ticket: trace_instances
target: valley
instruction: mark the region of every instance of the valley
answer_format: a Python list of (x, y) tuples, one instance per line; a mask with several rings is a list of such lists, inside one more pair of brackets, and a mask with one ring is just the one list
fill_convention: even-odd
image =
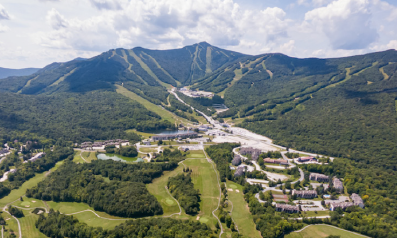
[[(351, 231), (370, 237), (388, 237), (395, 232), (396, 195), (394, 191), (396, 167), (394, 159), (397, 127), (396, 100), (396, 54), (393, 50), (352, 57), (329, 59), (299, 59), (280, 54), (251, 56), (221, 49), (204, 42), (174, 50), (150, 50), (142, 48), (111, 50), (93, 58), (50, 65), (31, 75), (0, 79), (0, 137), (3, 148), (9, 152), (0, 163), (0, 172), (9, 176), (0, 186), (4, 237), (39, 237), (64, 236), (78, 230), (85, 232), (86, 237), (101, 237), (158, 234), (164, 232), (183, 237), (199, 234), (203, 237), (301, 237), (337, 235), (356, 237)], [(136, 224), (164, 224), (150, 231), (129, 229)], [(169, 186), (171, 181), (189, 189), (181, 191)], [(45, 153), (43, 158), (26, 162), (40, 152)], [(166, 137), (158, 132), (175, 133), (174, 137)], [(54, 151), (59, 151), (60, 157), (51, 157)], [(185, 137), (179, 130), (192, 133)], [(219, 111), (219, 105), (226, 107)]]

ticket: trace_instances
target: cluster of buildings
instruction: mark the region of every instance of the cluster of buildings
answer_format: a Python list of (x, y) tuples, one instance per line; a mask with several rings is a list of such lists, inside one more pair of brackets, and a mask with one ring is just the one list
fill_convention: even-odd
[(100, 142), (84, 142), (80, 144), (80, 148), (88, 148), (99, 147), (103, 147), (111, 145), (116, 145), (114, 146), (121, 144), (129, 143), (129, 141), (127, 140), (117, 139), (113, 139), (115, 140), (108, 140)]
[(323, 182), (329, 182), (329, 176), (323, 174), (315, 173), (310, 173), (309, 179), (314, 181)]
[(316, 198), (317, 197), (317, 193), (316, 190), (293, 190), (292, 193), (293, 196), (296, 195), (296, 197), (308, 199)]
[(276, 211), (280, 212), (293, 213), (299, 213), (299, 211), (300, 211), (298, 206), (291, 205), (287, 204), (276, 203), (275, 205)]
[(342, 208), (340, 209), (344, 210), (349, 207), (356, 206), (360, 206), (358, 207), (364, 208), (365, 207), (364, 203), (362, 199), (358, 194), (354, 193), (350, 196), (350, 197), (352, 201), (350, 202), (348, 202), (330, 203), (330, 209), (331, 211), (335, 211), (338, 208)]
[(248, 165), (246, 165), (242, 164), (238, 166), (234, 174), (235, 177), (239, 177), (244, 175), (246, 171), (251, 172), (253, 172), (255, 169), (255, 167)]
[(264, 161), (264, 163), (269, 163), (282, 165), (286, 165), (290, 164), (288, 162), (288, 160), (281, 159), (277, 159), (265, 158)]
[(195, 98), (198, 97), (204, 97), (211, 98), (215, 95), (211, 92), (199, 91), (194, 91), (190, 90), (187, 88), (183, 88), (179, 89), (179, 91), (187, 96)]
[(163, 140), (180, 139), (195, 138), (199, 137), (198, 133), (194, 132), (187, 132), (189, 133), (184, 133), (166, 134), (160, 134), (152, 136), (152, 140), (155, 141)]
[(250, 147), (242, 147), (239, 152), (240, 154), (245, 155), (249, 154), (251, 155), (251, 159), (255, 160), (256, 161), (258, 160), (259, 156), (262, 152), (262, 150)]

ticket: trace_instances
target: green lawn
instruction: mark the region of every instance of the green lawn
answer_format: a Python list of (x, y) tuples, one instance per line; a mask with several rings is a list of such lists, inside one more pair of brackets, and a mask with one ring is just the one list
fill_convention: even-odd
[[(35, 207), (44, 205), (40, 201), (35, 199), (31, 199), (24, 197), (23, 198), (24, 201), (19, 201), (20, 197), (24, 195), (27, 189), (35, 186), (44, 179), (46, 172), (40, 174), (36, 174), (35, 176), (24, 183), (22, 185), (19, 189), (12, 190), (10, 194), (4, 198), (0, 199), (0, 207), (2, 208), (8, 204), (15, 201), (15, 205), (23, 207), (28, 206), (31, 210), (24, 211), (25, 216), (27, 217), (19, 219), (21, 225), (22, 233), (23, 237), (45, 237), (37, 231), (34, 225), (37, 218), (35, 217), (36, 215), (28, 213)], [(6, 221), (7, 224), (6, 229), (11, 229), (18, 234), (18, 229), (17, 222), (10, 216), (6, 213), (2, 213), (2, 215)], [(56, 169), (65, 162), (60, 160), (51, 171), (57, 170)], [(34, 203), (31, 201), (37, 201)], [(8, 233), (7, 234), (5, 237), (7, 237)]]
[[(47, 172), (45, 172), (40, 174), (36, 174), (35, 176), (24, 183), (23, 183), (21, 187), (17, 189), (11, 191), (11, 193), (7, 196), (1, 199), (0, 200), (0, 208), (2, 208), (7, 204), (15, 201), (25, 194), (27, 188), (30, 188), (36, 186), (39, 182), (43, 180)], [(60, 160), (51, 171), (57, 170), (56, 169), (65, 162), (61, 161)]]
[(160, 203), (166, 216), (169, 215), (179, 212), (179, 208), (176, 202), (173, 198), (173, 197), (169, 195), (165, 188), (166, 185), (167, 187), (168, 178), (171, 177), (175, 176), (179, 173), (183, 173), (183, 168), (184, 166), (182, 164), (172, 171), (165, 171), (162, 176), (153, 180), (152, 183), (146, 185), (147, 188), (150, 193), (156, 197), (156, 198)]
[(86, 162), (90, 162), (94, 160), (97, 160), (96, 153), (97, 152), (82, 152), (81, 155), (85, 160)]
[(314, 225), (316, 226), (311, 226), (307, 228), (300, 232), (293, 232), (285, 236), (287, 238), (322, 238), (326, 237), (330, 235), (338, 235), (342, 238), (360, 238), (364, 237), (364, 236), (348, 232), (348, 231), (339, 229), (334, 227), (323, 225)]
[(80, 221), (85, 223), (89, 226), (96, 227), (101, 227), (104, 229), (114, 229), (116, 226), (121, 224), (125, 222), (126, 220), (121, 219), (119, 220), (110, 220), (97, 217), (94, 213), (90, 212), (83, 212), (78, 214), (72, 215)]
[(80, 151), (75, 151), (75, 154), (73, 160), (74, 163), (85, 163), (85, 161), (81, 158), (80, 153)]
[[(260, 232), (256, 230), (256, 226), (253, 220), (253, 218), (249, 210), (248, 205), (244, 199), (243, 188), (242, 186), (236, 183), (227, 180), (227, 188), (233, 189), (233, 191), (228, 191), (228, 200), (232, 201), (233, 207), (232, 213), (231, 215), (233, 219), (239, 230), (240, 234), (244, 237), (250, 237), (255, 238), (253, 237), (261, 238)], [(240, 191), (236, 193), (236, 189)]]
[(19, 219), (21, 226), (22, 233), (22, 237), (31, 238), (43, 238), (47, 237), (42, 233), (35, 227), (35, 223), (38, 219), (39, 215), (38, 215), (31, 213), (31, 210), (27, 211), (23, 210), (25, 217)]
[(15, 233), (16, 237), (19, 237), (18, 226), (17, 221), (13, 218), (7, 213), (3, 212), (2, 215), (4, 219), (6, 222), (4, 236), (6, 238), (10, 237), (10, 234), (11, 230)]
[(145, 147), (141, 147), (140, 149), (139, 147), (139, 151), (146, 153), (155, 152), (159, 151), (157, 149), (157, 148), (146, 147), (145, 149)]
[(188, 155), (187, 153), (187, 158), (206, 158), (203, 151), (201, 150), (197, 151), (189, 151)]
[(172, 123), (178, 123), (191, 124), (191, 122), (179, 117), (159, 106), (154, 104), (134, 93), (119, 85), (115, 85), (117, 86), (116, 92), (131, 99), (136, 101), (141, 104), (146, 108), (151, 111), (159, 115), (164, 119), (169, 121)]
[(205, 159), (192, 159), (190, 160), (185, 160), (183, 163), (188, 167), (193, 170), (192, 175), (192, 180), (194, 184), (196, 189), (199, 189), (201, 194), (200, 211), (198, 215), (200, 217), (200, 221), (205, 223), (214, 229), (214, 225), (217, 221), (215, 217), (214, 218), (211, 212), (217, 208), (219, 199), (219, 188), (217, 180), (217, 176), (211, 164)]

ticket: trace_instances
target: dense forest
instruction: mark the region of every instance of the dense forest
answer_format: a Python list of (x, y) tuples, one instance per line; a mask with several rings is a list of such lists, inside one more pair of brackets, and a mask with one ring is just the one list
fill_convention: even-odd
[(0, 93), (0, 134), (4, 135), (14, 131), (21, 132), (29, 132), (47, 138), (57, 139), (62, 138), (69, 141), (80, 142), (90, 140), (102, 140), (122, 138), (128, 139), (128, 135), (124, 130), (131, 129), (135, 129), (139, 131), (158, 130), (176, 127), (168, 121), (163, 121), (160, 116), (148, 110), (138, 103), (115, 93), (102, 91), (95, 91), (82, 94), (58, 94), (51, 96), (41, 96), (19, 95), (7, 93)]
[(198, 189), (194, 189), (194, 185), (191, 179), (190, 174), (185, 175), (181, 174), (174, 177), (169, 177), (167, 185), (169, 190), (173, 197), (177, 199), (187, 214), (197, 214), (200, 209), (199, 205), (200, 199), (200, 193)]
[(226, 179), (231, 180), (232, 180), (233, 176), (233, 172), (230, 170), (229, 165), (233, 158), (233, 151), (232, 153), (233, 148), (240, 146), (240, 144), (234, 143), (221, 143), (223, 144), (211, 145), (212, 146), (205, 148), (206, 152), (211, 159), (216, 163), (217, 169), (219, 171), (221, 183), (226, 181)]
[(130, 220), (118, 226), (113, 230), (104, 230), (101, 228), (96, 228), (90, 227), (85, 224), (80, 222), (72, 216), (63, 215), (51, 209), (48, 216), (41, 215), (36, 223), (36, 227), (44, 234), (49, 237), (58, 238), (64, 237), (87, 238), (116, 238), (139, 237), (153, 237), (173, 238), (177, 237), (184, 238), (200, 237), (207, 238), (205, 237), (214, 238), (218, 236), (205, 224), (198, 221), (180, 220), (168, 218), (154, 218)]
[(179, 150), (175, 150), (171, 151), (170, 149), (166, 148), (165, 148), (162, 153), (158, 154), (156, 153), (155, 152), (154, 157), (151, 161), (152, 162), (160, 162), (177, 161), (181, 161), (185, 159), (186, 153), (183, 153)]
[(138, 155), (138, 151), (137, 151), (136, 147), (132, 146), (120, 146), (120, 148), (116, 148), (116, 146), (114, 145), (108, 145), (104, 147), (106, 148), (105, 149), (106, 153), (112, 153), (119, 154), (123, 156), (130, 157), (135, 157)]
[(124, 217), (141, 217), (151, 215), (158, 215), (163, 213), (162, 208), (154, 196), (149, 193), (144, 183), (150, 183), (154, 177), (160, 177), (163, 171), (174, 169), (178, 163), (172, 162), (165, 164), (130, 164), (108, 160), (98, 160), (85, 164), (76, 164), (72, 162), (68, 162), (52, 173), (35, 187), (26, 190), (26, 196), (38, 199), (68, 202), (82, 202), (86, 203), (98, 211), (103, 211), (109, 214)]

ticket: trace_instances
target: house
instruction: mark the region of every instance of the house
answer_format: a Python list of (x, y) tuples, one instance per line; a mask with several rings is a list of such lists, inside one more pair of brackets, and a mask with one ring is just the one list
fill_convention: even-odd
[(298, 160), (298, 162), (304, 163), (317, 162), (317, 159), (314, 157), (299, 157)]
[(151, 142), (147, 140), (142, 142), (144, 143), (142, 144), (147, 145), (151, 145)]
[[(32, 162), (34, 162), (39, 159), (43, 157), (45, 154), (44, 152), (41, 152), (37, 154), (28, 160), (28, 161)], [(27, 161), (23, 162), (26, 163)]]
[(353, 202), (344, 202), (340, 203), (331, 203), (330, 208), (331, 211), (335, 211), (335, 209), (340, 208), (343, 210), (344, 210), (348, 207), (354, 206)]
[(244, 147), (240, 149), (240, 154), (245, 155), (250, 154), (252, 159), (256, 161), (258, 160), (259, 156), (262, 152), (262, 150), (250, 147)]
[(235, 177), (239, 177), (244, 175), (244, 167), (238, 167), (235, 173), (234, 174)]
[(1, 151), (0, 149), (0, 157), (6, 156), (6, 155), (10, 154), (10, 151), (6, 149), (2, 149)]
[(316, 198), (317, 196), (317, 194), (316, 190), (293, 190), (292, 195), (296, 195), (297, 197), (310, 199), (312, 198)]
[(242, 168), (245, 170), (243, 171), (253, 172), (255, 169), (255, 167), (253, 166), (242, 164), (238, 166), (238, 168)]
[(351, 196), (351, 198), (353, 202), (353, 204), (356, 206), (360, 206), (358, 207), (364, 208), (364, 203), (362, 199), (358, 194), (354, 193)]
[(333, 180), (333, 186), (336, 190), (337, 192), (342, 193), (344, 190), (343, 183), (336, 177), (334, 177)]
[(241, 164), (241, 157), (239, 155), (235, 155), (233, 160), (232, 161), (232, 165), (237, 166)]
[(283, 165), (288, 165), (288, 160), (281, 159), (277, 159), (265, 158), (264, 161), (264, 163), (269, 163)]
[(310, 173), (309, 179), (312, 180), (320, 182), (329, 182), (329, 177), (323, 174), (315, 173)]
[(299, 213), (299, 207), (297, 206), (285, 204), (276, 203), (275, 205), (276, 211), (280, 212), (293, 213)]

